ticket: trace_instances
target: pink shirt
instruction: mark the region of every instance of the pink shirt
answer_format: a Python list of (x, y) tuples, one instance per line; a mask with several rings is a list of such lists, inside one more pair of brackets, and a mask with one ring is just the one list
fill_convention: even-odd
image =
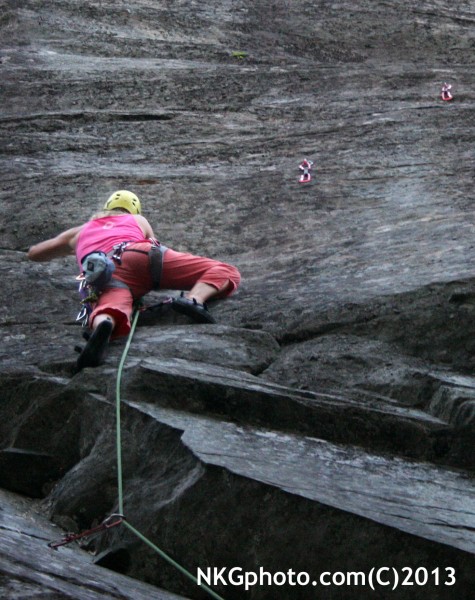
[(76, 256), (79, 266), (81, 266), (81, 259), (93, 251), (100, 250), (106, 253), (110, 252), (116, 244), (125, 241), (141, 242), (146, 241), (142, 230), (133, 216), (129, 214), (111, 215), (92, 220), (85, 224), (80, 231), (76, 246)]

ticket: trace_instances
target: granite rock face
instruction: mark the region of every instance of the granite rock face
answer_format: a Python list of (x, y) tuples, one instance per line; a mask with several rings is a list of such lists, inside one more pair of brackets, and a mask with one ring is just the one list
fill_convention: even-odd
[[(115, 376), (125, 341), (112, 342), (105, 366), (74, 374), (75, 346), (82, 343), (73, 258), (43, 264), (27, 262), (28, 246), (87, 220), (116, 188), (135, 190), (158, 237), (170, 247), (219, 258), (238, 266), (244, 280), (235, 296), (209, 305), (217, 325), (194, 325), (168, 308), (140, 317), (121, 379), (121, 459), (126, 522), (193, 574), (207, 568), (306, 573), (315, 581), (322, 571), (365, 574), (365, 585), (257, 585), (248, 590), (219, 580), (213, 590), (225, 599), (257, 599), (368, 598), (370, 570), (389, 567), (392, 573), (428, 575), (428, 581), (393, 590), (381, 584), (374, 593), (382, 599), (469, 598), (474, 585), (475, 547), (474, 443), (475, 423), (475, 268), (473, 200), (475, 101), (473, 66), (475, 3), (426, 0), (410, 6), (400, 0), (380, 2), (227, 1), (177, 2), (17, 2), (6, 0), (2, 5), (0, 67), (2, 73), (0, 247), (1, 404), (0, 409), (1, 597), (97, 598), (203, 598), (210, 597), (123, 524), (74, 547), (51, 550), (46, 543), (61, 530), (84, 532), (119, 511)], [(299, 162), (313, 159), (312, 182), (299, 184)], [(452, 83), (453, 102), (442, 102), (439, 91), (445, 81)], [(165, 289), (144, 299), (151, 305), (169, 294)], [(457, 583), (447, 586), (448, 567), (455, 569)]]

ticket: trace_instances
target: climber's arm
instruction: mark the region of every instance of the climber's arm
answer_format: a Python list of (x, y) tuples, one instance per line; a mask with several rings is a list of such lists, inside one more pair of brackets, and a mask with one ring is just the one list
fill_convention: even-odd
[(30, 247), (27, 255), (30, 260), (37, 261), (46, 261), (74, 254), (78, 234), (82, 226), (79, 226), (63, 232), (57, 236), (39, 243)]

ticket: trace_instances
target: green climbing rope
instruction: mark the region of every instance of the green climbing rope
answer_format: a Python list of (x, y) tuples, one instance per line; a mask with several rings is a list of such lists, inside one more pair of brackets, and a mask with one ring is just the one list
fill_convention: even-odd
[(121, 450), (122, 446), (121, 433), (121, 416), (120, 412), (121, 398), (121, 384), (123, 368), (132, 340), (135, 330), (139, 314), (139, 311), (135, 311), (130, 331), (118, 368), (116, 384), (116, 433), (117, 455), (117, 467), (118, 489), (118, 495), (119, 513), (124, 515), (123, 498), (123, 488), (122, 465), (122, 454)]
[[(135, 330), (139, 314), (136, 310), (132, 322), (131, 328), (118, 368), (116, 386), (116, 429), (117, 463), (118, 497), (119, 514), (124, 515), (123, 488), (122, 463), (121, 419), (121, 384), (123, 368), (132, 340)], [(203, 589), (211, 596), (217, 600), (225, 600), (210, 588), (203, 584), (199, 584), (197, 578), (168, 555), (125, 520), (123, 523), (130, 531), (161, 556), (162, 558)]]
[(170, 564), (195, 583), (205, 590), (210, 595), (217, 600), (225, 600), (210, 588), (203, 584), (198, 584), (198, 579), (163, 551), (126, 521), (124, 521), (124, 525), (129, 528), (132, 532)]

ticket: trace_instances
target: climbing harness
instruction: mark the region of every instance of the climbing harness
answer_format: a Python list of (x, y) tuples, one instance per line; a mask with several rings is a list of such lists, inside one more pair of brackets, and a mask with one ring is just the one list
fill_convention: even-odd
[(136, 242), (123, 242), (115, 246), (112, 253), (112, 259), (121, 265), (122, 259), (123, 252), (134, 252), (148, 255), (149, 257), (150, 270), (152, 278), (153, 290), (158, 290), (160, 286), (161, 277), (163, 265), (163, 260), (164, 252), (168, 248), (153, 239), (148, 240), (152, 243), (150, 250), (145, 250), (134, 248), (128, 248), (129, 244)]
[(313, 165), (313, 161), (310, 161), (306, 159), (305, 158), (299, 166), (299, 168), (302, 172), (300, 176), (299, 181), (301, 183), (307, 183), (311, 181), (311, 176), (310, 169), (311, 171)]
[(452, 87), (452, 85), (450, 84), (444, 83), (441, 90), (441, 99), (444, 101), (449, 101), (453, 100), (453, 96), (451, 92), (450, 91)]
[(79, 293), (81, 297), (81, 309), (76, 318), (76, 321), (80, 321), (84, 327), (88, 324), (89, 316), (92, 311), (92, 304), (97, 302), (99, 295), (107, 288), (115, 287), (128, 288), (126, 284), (114, 278), (113, 273), (115, 270), (114, 255), (116, 247), (114, 247), (112, 254), (110, 256), (102, 251), (94, 251), (86, 255), (81, 261), (82, 273), (75, 278), (79, 283)]
[(130, 289), (127, 285), (113, 276), (116, 266), (122, 264), (122, 256), (124, 252), (136, 252), (148, 255), (153, 286), (153, 290), (159, 290), (163, 264), (163, 258), (166, 247), (154, 239), (149, 239), (152, 245), (149, 251), (127, 247), (135, 242), (125, 241), (115, 245), (112, 250), (107, 254), (102, 251), (95, 251), (85, 256), (81, 261), (82, 273), (75, 278), (79, 283), (79, 293), (81, 297), (81, 308), (76, 318), (76, 322), (81, 322), (84, 328), (88, 325), (89, 317), (93, 309), (93, 305), (104, 290), (112, 288), (121, 288)]
[(82, 272), (76, 279), (79, 283), (79, 292), (82, 298), (81, 302), (82, 308), (76, 319), (78, 321), (83, 321), (83, 326), (87, 324), (87, 318), (90, 312), (90, 304), (96, 301), (100, 293), (105, 286), (110, 283), (115, 266), (112, 260), (103, 251), (96, 251), (85, 256), (81, 263), (82, 268)]
[(56, 550), (58, 547), (63, 546), (83, 538), (89, 537), (97, 533), (110, 529), (123, 523), (125, 519), (124, 515), (120, 514), (113, 514), (108, 517), (98, 526), (77, 534), (69, 533), (64, 536), (61, 541), (55, 542), (49, 542), (48, 547)]

